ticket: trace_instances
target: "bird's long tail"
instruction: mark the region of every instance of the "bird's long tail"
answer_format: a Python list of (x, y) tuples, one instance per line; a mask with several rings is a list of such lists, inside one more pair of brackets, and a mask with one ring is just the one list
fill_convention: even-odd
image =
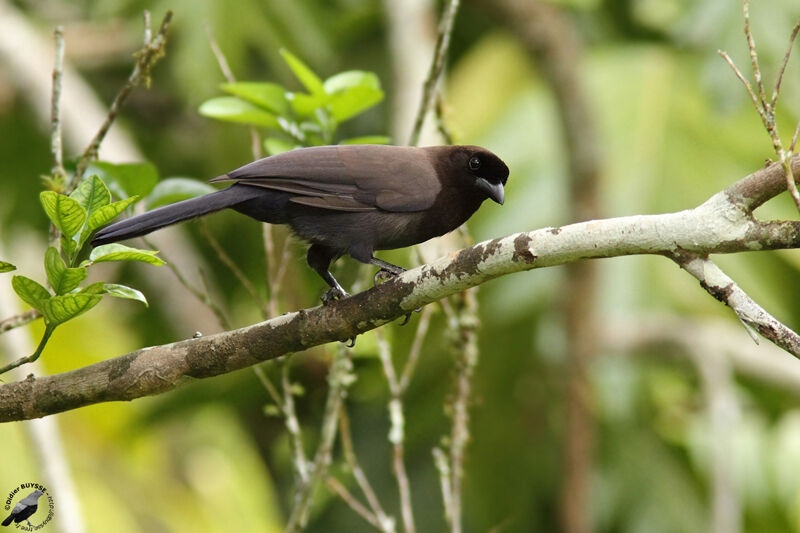
[(224, 209), (252, 199), (263, 193), (263, 189), (255, 187), (233, 185), (225, 189), (199, 197), (177, 202), (115, 223), (100, 230), (91, 242), (92, 247), (145, 235), (164, 227)]
[(11, 514), (2, 522), (2, 526), (6, 526), (10, 525), (13, 520), (13, 514)]

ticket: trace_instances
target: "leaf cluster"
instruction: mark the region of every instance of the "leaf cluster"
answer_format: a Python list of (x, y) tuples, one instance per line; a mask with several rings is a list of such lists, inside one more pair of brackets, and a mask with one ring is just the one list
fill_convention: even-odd
[[(383, 100), (384, 96), (378, 76), (371, 72), (356, 70), (343, 71), (323, 80), (298, 58), (286, 50), (280, 50), (283, 59), (307, 92), (291, 92), (280, 84), (269, 82), (239, 82), (222, 84), (221, 89), (230, 95), (212, 98), (200, 105), (199, 111), (202, 115), (224, 121), (246, 124), (267, 129), (270, 133), (263, 143), (268, 154), (273, 155), (299, 147), (334, 144), (338, 126), (371, 108)], [(387, 144), (390, 140), (387, 136), (373, 135), (339, 140), (339, 144)]]

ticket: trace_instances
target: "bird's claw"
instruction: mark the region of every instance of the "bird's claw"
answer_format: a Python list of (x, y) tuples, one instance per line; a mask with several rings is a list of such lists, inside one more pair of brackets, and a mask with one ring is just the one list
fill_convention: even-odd
[(421, 307), (410, 312), (405, 315), (404, 316), (404, 320), (398, 325), (401, 326), (405, 326), (409, 321), (411, 317), (413, 312), (420, 313), (422, 309)]
[(322, 295), (321, 300), (322, 304), (325, 306), (336, 300), (339, 300), (348, 297), (349, 295), (342, 287), (337, 285), (338, 286), (333, 287)]
[(381, 282), (385, 281), (393, 277), (393, 274), (385, 270), (381, 269), (375, 273), (373, 279), (375, 287)]
[(405, 272), (405, 269), (398, 267), (394, 267), (398, 269), (397, 271), (393, 271), (382, 267), (381, 269), (376, 272), (373, 278), (374, 284), (376, 287), (379, 282), (383, 282), (393, 278)]
[(348, 339), (342, 340), (340, 342), (344, 343), (347, 348), (351, 348), (355, 346), (357, 336), (352, 337)]

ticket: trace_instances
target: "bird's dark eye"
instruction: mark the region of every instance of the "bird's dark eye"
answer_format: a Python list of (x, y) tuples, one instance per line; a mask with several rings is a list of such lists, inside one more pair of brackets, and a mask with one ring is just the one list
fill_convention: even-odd
[(470, 169), (474, 171), (479, 169), (481, 165), (481, 161), (479, 157), (475, 156), (474, 156), (469, 159), (469, 160), (468, 164)]

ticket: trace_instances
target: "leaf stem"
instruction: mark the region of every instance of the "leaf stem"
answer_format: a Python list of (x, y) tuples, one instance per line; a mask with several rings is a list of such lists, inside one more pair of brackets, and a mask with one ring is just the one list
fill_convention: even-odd
[(5, 366), (0, 369), (0, 375), (5, 373), (24, 364), (30, 363), (36, 361), (43, 351), (46, 344), (57, 326), (49, 324), (45, 327), (45, 331), (34, 353), (29, 356), (20, 358)]

